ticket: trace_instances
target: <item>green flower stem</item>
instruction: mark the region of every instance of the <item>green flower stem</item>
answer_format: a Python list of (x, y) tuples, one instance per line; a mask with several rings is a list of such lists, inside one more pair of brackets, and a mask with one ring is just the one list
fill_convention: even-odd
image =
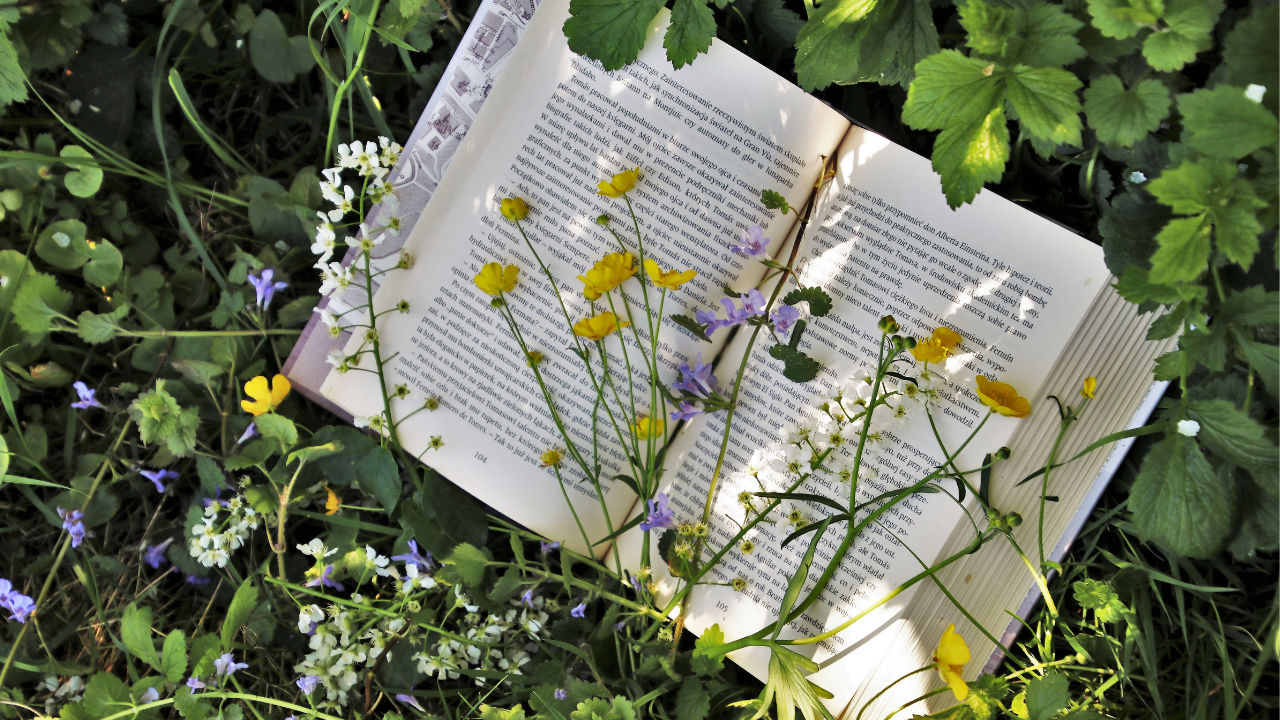
[(564, 486), (564, 480), (561, 475), (559, 465), (553, 467), (560, 488), (564, 497), (566, 503), (569, 507), (584, 542), (584, 546), (589, 549), (593, 547), (591, 542), (580, 519), (575, 507), (567, 493), (567, 489)]
[[(256, 702), (279, 707), (303, 714), (310, 718), (317, 718), (321, 720), (345, 720), (345, 719), (323, 713), (313, 709), (282, 701), (260, 696), (242, 693), (220, 692), (201, 692), (194, 697), (209, 699), (236, 699), (248, 702)], [(99, 720), (118, 720), (128, 717), (136, 717), (138, 713), (146, 710), (164, 707), (174, 703), (176, 698), (165, 698), (154, 702), (136, 706), (107, 716)]]
[(938, 664), (934, 663), (912, 671), (905, 674), (886, 686), (879, 692), (867, 701), (857, 715), (855, 720), (860, 720), (868, 707), (899, 683), (913, 676), (936, 668)]
[(1049, 455), (1042, 478), (1039, 507), (1038, 528), (1038, 538), (1039, 556), (1041, 567), (1045, 562), (1044, 525), (1048, 485), (1050, 473), (1052, 469), (1062, 442), (1071, 423), (1077, 418), (1090, 399), (1086, 397), (1078, 408), (1066, 417), (1062, 419), (1059, 431)]
[(374, 34), (372, 28), (374, 24), (377, 12), (381, 4), (380, 0), (375, 0), (371, 3), (369, 16), (366, 21), (369, 27), (362, 41), (361, 46), (350, 71), (346, 77), (336, 90), (331, 111), (327, 138), (324, 156), (326, 162), (332, 155), (338, 119), (345, 99), (352, 82), (361, 75), (361, 70), (370, 40)]
[[(33, 623), (37, 623), (40, 611), (56, 578), (58, 570), (70, 548), (70, 537), (64, 529), (61, 539), (61, 544), (52, 566), (47, 572), (44, 584), (35, 602), (35, 608), (15, 639), (3, 666), (0, 670), (0, 688), (2, 688), (25, 636)], [(99, 470), (80, 508), (82, 512), (87, 509), (96, 491), (110, 468), (109, 460), (103, 459)], [(133, 423), (131, 419), (127, 419), (107, 455), (108, 458), (113, 457), (120, 446)]]
[[(387, 390), (383, 359), (381, 354), (380, 341), (375, 327), (372, 327), (371, 352), (374, 357), (378, 378), (378, 384), (383, 403), (384, 422), (388, 430), (387, 434), (395, 451), (400, 457), (405, 469), (410, 475), (417, 487), (421, 490), (422, 484), (417, 471), (417, 459), (409, 457), (399, 439), (398, 424), (393, 419), (390, 396)], [(366, 249), (362, 254), (364, 262), (365, 283), (368, 311), (371, 316), (374, 311), (374, 299), (372, 283), (369, 279), (371, 268), (371, 259), (370, 254)], [(371, 318), (371, 325), (377, 322)], [(361, 195), (363, 203), (363, 190)]]
[(1053, 618), (1058, 618), (1058, 610), (1047, 585), (1047, 579), (1039, 568), (1035, 566), (1014, 538), (1011, 532), (1004, 532), (1007, 538), (1031, 573), (1039, 589), (1046, 604), (1046, 608)]
[[(595, 582), (569, 577), (569, 585), (588, 591), (591, 594), (614, 603), (631, 609), (640, 614), (645, 614), (656, 620), (666, 620), (666, 616), (651, 608), (640, 604), (623, 596), (601, 590)], [(495, 562), (489, 565), (497, 567), (508, 567), (522, 569), (535, 574), (539, 574), (543, 576), (544, 581), (564, 580), (563, 576), (554, 574), (548, 571), (527, 567), (523, 567), (516, 563)]]
[(950, 687), (944, 687), (925, 693), (905, 703), (892, 712), (885, 716), (884, 720), (889, 720), (894, 716), (911, 706), (919, 702), (948, 691)]

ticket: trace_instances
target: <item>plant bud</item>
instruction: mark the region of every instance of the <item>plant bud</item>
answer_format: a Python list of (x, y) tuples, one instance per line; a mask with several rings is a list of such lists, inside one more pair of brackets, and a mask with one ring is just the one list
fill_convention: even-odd
[(899, 326), (895, 318), (891, 315), (887, 315), (880, 318), (877, 326), (880, 331), (885, 334), (894, 334), (899, 330)]
[(610, 221), (610, 217), (606, 214), (601, 214), (596, 218), (595, 222), (599, 225), (607, 225)]
[(1017, 527), (1021, 525), (1023, 521), (1022, 516), (1016, 512), (1012, 512), (1005, 516), (1005, 521), (1009, 527)]
[(1008, 460), (1011, 456), (1011, 450), (1008, 446), (1003, 446), (998, 449), (994, 455), (996, 460)]
[(904, 338), (903, 344), (906, 350), (910, 350), (915, 348), (917, 344), (917, 340), (913, 337), (909, 337)]

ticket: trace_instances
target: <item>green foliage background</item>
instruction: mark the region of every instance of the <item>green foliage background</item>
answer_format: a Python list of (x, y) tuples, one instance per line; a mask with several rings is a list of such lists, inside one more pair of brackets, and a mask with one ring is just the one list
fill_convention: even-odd
[[(193, 588), (176, 576), (144, 582), (137, 551), (142, 539), (190, 529), (195, 501), (229, 486), (225, 472), (267, 463), (282, 450), (278, 436), (239, 446), (248, 418), (237, 409), (244, 380), (277, 371), (318, 298), (309, 245), (321, 199), (315, 182), (335, 143), (381, 135), (405, 140), (475, 9), (432, 0), (330, 2), (40, 0), (0, 6), (0, 359), (4, 373), (3, 576), (28, 589), (55, 575), (42, 636), (10, 652), (17, 625), (0, 639), (0, 651), (16, 658), (12, 682), (100, 670), (74, 718), (96, 720), (128, 697), (140, 663), (172, 681), (248, 630), (242, 652), (292, 652), (288, 613), (231, 581)], [(931, 158), (953, 207), (991, 191), (1065, 224), (1103, 246), (1119, 291), (1144, 312), (1161, 312), (1151, 337), (1182, 335), (1178, 350), (1159, 359), (1153, 377), (1173, 381), (1157, 420), (1195, 420), (1201, 432), (1141, 441), (1052, 587), (1073, 632), (1041, 644), (1033, 621), (1026, 644), (1041, 655), (1084, 658), (1063, 673), (1075, 710), (1121, 717), (1254, 717), (1274, 715), (1280, 626), (1276, 595), (1278, 323), (1277, 266), (1277, 4), (1212, 0), (942, 0), (674, 1), (665, 46), (674, 65), (692, 64), (717, 36), (887, 137)], [(296, 397), (281, 409), (310, 446), (337, 440), (346, 448), (312, 471), (350, 499), (371, 495), (412, 535), (474, 550), (470, 571), (496, 591), (497, 575), (485, 565), (521, 543), (487, 530), (481, 508), (434, 473), (414, 495), (387, 450)], [(728, 704), (759, 692), (746, 675), (700, 663), (694, 647), (668, 658), (654, 649), (639, 668), (605, 667), (598, 685), (575, 680), (572, 698), (662, 691), (654, 710), (670, 717), (735, 716)], [(633, 59), (661, 0), (574, 0), (565, 31), (573, 48), (615, 69)], [(1067, 710), (1057, 680), (1024, 678), (1010, 665), (1012, 688), (988, 687), (961, 714), (1051, 717)], [(60, 523), (53, 511), (86, 498), (92, 549), (55, 557)], [(267, 267), (291, 284), (269, 314), (256, 314), (247, 275)], [(163, 497), (131, 469), (141, 464), (173, 467), (185, 478)], [(67, 408), (76, 379), (95, 387), (111, 412), (78, 414)], [(287, 666), (263, 671), (250, 690), (264, 697), (291, 698)], [(316, 512), (304, 528), (356, 536), (360, 526), (335, 526)], [(627, 709), (602, 696), (592, 700), (600, 717), (627, 717)], [(604, 643), (590, 628), (565, 627), (566, 642)], [(206, 710), (179, 692), (176, 709), (190, 720)], [(186, 574), (204, 572), (183, 553), (170, 554)], [(14, 700), (35, 697), (7, 682)], [(126, 418), (141, 431), (125, 441)]]

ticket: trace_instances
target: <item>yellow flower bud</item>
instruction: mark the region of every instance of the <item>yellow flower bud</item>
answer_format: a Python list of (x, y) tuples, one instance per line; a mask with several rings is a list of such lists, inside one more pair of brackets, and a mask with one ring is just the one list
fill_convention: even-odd
[(502, 198), (500, 207), (502, 215), (513, 222), (526, 218), (529, 214), (529, 210), (528, 206), (524, 200), (518, 197)]
[(1083, 382), (1081, 393), (1082, 398), (1094, 399), (1097, 386), (1097, 378), (1093, 376), (1089, 376)]

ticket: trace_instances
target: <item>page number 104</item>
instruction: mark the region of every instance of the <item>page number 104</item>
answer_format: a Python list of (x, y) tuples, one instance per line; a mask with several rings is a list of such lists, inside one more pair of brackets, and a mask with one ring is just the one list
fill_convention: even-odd
[(480, 452), (476, 452), (474, 457), (482, 463), (487, 463), (487, 458), (484, 454)]

